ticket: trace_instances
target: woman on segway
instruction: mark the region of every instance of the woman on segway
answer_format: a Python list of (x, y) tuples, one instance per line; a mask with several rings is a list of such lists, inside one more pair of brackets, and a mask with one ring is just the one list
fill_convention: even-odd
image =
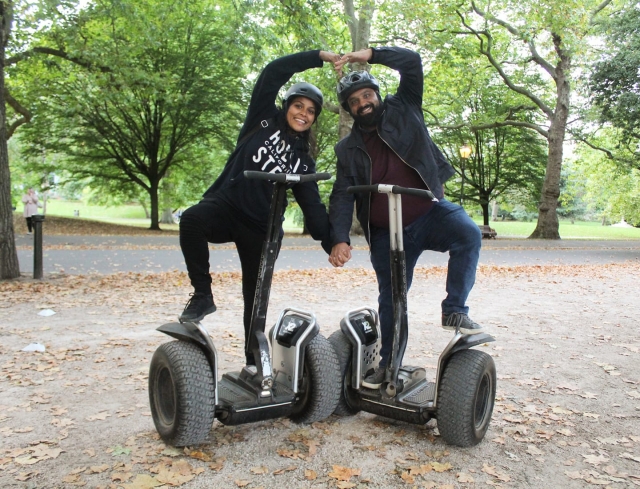
[[(255, 85), (245, 121), (239, 134), (236, 147), (220, 176), (205, 193), (201, 201), (183, 212), (180, 222), (180, 245), (194, 291), (179, 318), (181, 322), (197, 322), (216, 310), (211, 289), (208, 243), (235, 242), (241, 263), (245, 337), (249, 330), (263, 243), (266, 233), (273, 183), (264, 180), (246, 179), (243, 174), (246, 169), (275, 173), (306, 174), (315, 172), (315, 162), (309, 153), (309, 130), (322, 110), (323, 96), (318, 88), (308, 83), (296, 83), (287, 90), (281, 109), (276, 104), (278, 93), (294, 74), (313, 68), (322, 67), (324, 62), (336, 62), (340, 56), (330, 52), (314, 50), (281, 57), (269, 63), (262, 72)], [(330, 253), (329, 221), (325, 205), (321, 202), (317, 182), (295, 184), (292, 191), (305, 217), (306, 224), (313, 238), (320, 241), (326, 252)], [(247, 354), (247, 365), (256, 365), (251, 353)]]

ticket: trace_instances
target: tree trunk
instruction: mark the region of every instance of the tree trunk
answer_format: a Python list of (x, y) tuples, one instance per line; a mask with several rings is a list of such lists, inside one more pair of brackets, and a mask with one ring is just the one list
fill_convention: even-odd
[(163, 209), (162, 216), (159, 223), (166, 224), (174, 224), (175, 222), (173, 215), (171, 204), (172, 204), (171, 200), (173, 193), (173, 185), (167, 180), (171, 173), (169, 169), (162, 179), (162, 205)]
[(20, 276), (20, 272), (15, 241), (13, 221), (13, 212), (11, 198), (11, 180), (7, 144), (6, 109), (4, 95), (4, 70), (5, 48), (11, 27), (10, 6), (7, 2), (0, 2), (0, 279), (12, 279)]
[[(339, 120), (338, 133), (339, 141), (346, 137), (350, 134), (353, 123), (352, 117), (341, 107), (339, 110)], [(350, 234), (355, 235), (363, 235), (364, 232), (357, 218), (356, 211), (354, 206), (352, 218), (352, 226), (351, 224)]]
[(566, 75), (570, 66), (571, 57), (560, 48), (560, 38), (556, 36), (554, 40), (560, 60), (556, 68), (556, 81), (557, 98), (556, 105), (549, 129), (549, 148), (545, 179), (543, 185), (540, 201), (537, 225), (529, 239), (560, 239), (559, 230), (559, 222), (557, 214), (558, 201), (560, 194), (560, 181), (563, 156), (563, 148), (569, 111), (570, 85)]
[(159, 200), (158, 196), (159, 192), (159, 187), (158, 182), (152, 182), (150, 186), (149, 192), (150, 198), (150, 215), (151, 221), (150, 230), (160, 230), (159, 223)]
[(138, 201), (141, 206), (142, 207), (145, 214), (145, 218), (148, 219), (150, 219), (150, 214), (145, 201), (144, 200), (140, 200)]
[(496, 221), (498, 217), (499, 206), (497, 202), (497, 201), (494, 200), (492, 204), (491, 219), (491, 221)]
[[(371, 25), (372, 20), (375, 9), (375, 2), (368, 0), (363, 1), (357, 10), (358, 17), (356, 17), (356, 10), (353, 0), (343, 0), (343, 4), (351, 37), (353, 51), (356, 51), (369, 48)], [(338, 135), (340, 140), (349, 135), (353, 123), (353, 119), (344, 109), (339, 108), (339, 122)], [(357, 218), (356, 210), (354, 205), (352, 223), (350, 234), (363, 236), (364, 232)], [(367, 63), (358, 63), (351, 67), (355, 70), (368, 70), (369, 67)]]
[(175, 219), (174, 221), (173, 213), (171, 208), (165, 208), (162, 213), (162, 216), (160, 220), (160, 223), (165, 224), (175, 224)]
[(490, 203), (486, 202), (481, 204), (482, 211), (483, 215), (483, 223), (485, 226), (489, 226), (489, 204)]

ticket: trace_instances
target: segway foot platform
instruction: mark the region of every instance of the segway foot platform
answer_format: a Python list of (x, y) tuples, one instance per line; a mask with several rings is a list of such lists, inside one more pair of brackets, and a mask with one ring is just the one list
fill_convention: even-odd
[(232, 372), (223, 375), (218, 385), (219, 403), (217, 407), (217, 417), (224, 425), (235, 425), (289, 416), (291, 414), (296, 397), (290, 387), (281, 383), (275, 382), (270, 390), (262, 390), (258, 382), (252, 381), (252, 373), (245, 367), (241, 372)]
[(436, 388), (435, 383), (427, 380), (425, 369), (411, 366), (402, 366), (399, 370), (398, 379), (403, 391), (393, 398), (383, 394), (382, 389), (370, 389), (362, 387), (359, 391), (360, 407), (368, 412), (415, 424), (424, 424), (433, 416), (433, 410)]

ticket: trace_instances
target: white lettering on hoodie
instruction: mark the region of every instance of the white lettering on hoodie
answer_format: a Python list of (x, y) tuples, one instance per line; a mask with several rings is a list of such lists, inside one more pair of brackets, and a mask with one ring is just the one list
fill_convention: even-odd
[[(286, 173), (290, 174), (298, 171), (301, 161), (299, 157), (294, 165), (288, 158), (293, 154), (290, 146), (285, 140), (280, 137), (280, 130), (277, 130), (265, 141), (264, 145), (259, 147), (256, 153), (252, 158), (255, 163), (260, 166), (261, 171), (272, 173)], [(303, 165), (303, 172), (307, 169), (307, 165)]]

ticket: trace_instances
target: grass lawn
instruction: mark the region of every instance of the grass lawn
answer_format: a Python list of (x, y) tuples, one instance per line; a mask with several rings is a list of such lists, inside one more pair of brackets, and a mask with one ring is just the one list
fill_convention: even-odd
[[(145, 216), (144, 209), (139, 205), (127, 205), (112, 207), (93, 205), (89, 205), (79, 201), (68, 201), (51, 199), (47, 201), (47, 207), (46, 212), (48, 215), (64, 217), (76, 217), (115, 224), (148, 228), (150, 224), (150, 219)], [(284, 229), (286, 233), (299, 233), (303, 230), (285, 216)], [(178, 230), (178, 223), (173, 224), (159, 224), (163, 230)], [(78, 217), (74, 212), (78, 210)]]
[[(148, 227), (150, 223), (149, 219), (145, 217), (144, 209), (138, 205), (128, 205), (111, 207), (88, 205), (80, 201), (67, 201), (50, 199), (47, 203), (47, 214), (65, 217), (74, 217), (74, 211), (78, 210), (80, 218), (132, 226)], [(563, 239), (640, 239), (640, 228), (627, 228), (607, 226), (602, 226), (600, 222), (583, 222), (577, 221), (572, 225), (570, 221), (560, 220), (560, 234)], [(525, 238), (529, 236), (535, 228), (537, 222), (501, 221), (494, 221), (489, 224), (498, 233), (498, 237)], [(284, 230), (288, 233), (301, 232), (301, 229), (287, 217), (284, 223)], [(178, 224), (161, 224), (162, 229), (177, 230)], [(482, 224), (481, 220), (476, 219), (477, 224)]]
[[(566, 239), (640, 239), (640, 228), (628, 228), (608, 226), (602, 226), (600, 222), (587, 222), (577, 221), (573, 224), (568, 220), (561, 220), (559, 231), (561, 238)], [(492, 221), (489, 226), (496, 230), (498, 237), (519, 237), (526, 238), (532, 233), (536, 226), (536, 222), (502, 221)], [(482, 221), (476, 220), (481, 225)]]
[(69, 201), (53, 199), (47, 200), (47, 214), (65, 217), (75, 217), (74, 211), (79, 211), (79, 217), (89, 219), (94, 219), (98, 220), (105, 219), (147, 219), (143, 208), (139, 205), (125, 205), (114, 207), (110, 207), (94, 205), (89, 205), (80, 201)]

